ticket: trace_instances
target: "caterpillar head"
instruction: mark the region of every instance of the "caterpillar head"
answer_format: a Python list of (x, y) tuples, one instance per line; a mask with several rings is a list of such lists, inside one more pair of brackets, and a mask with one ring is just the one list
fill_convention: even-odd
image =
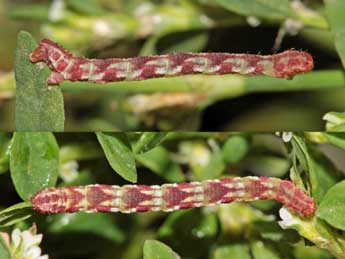
[(277, 55), (274, 61), (274, 66), (275, 76), (278, 77), (284, 77), (288, 79), (292, 79), (294, 75), (311, 71), (313, 69), (314, 65), (312, 56), (309, 53), (300, 51), (293, 50), (289, 50)]
[(51, 66), (57, 62), (62, 56), (66, 57), (70, 57), (72, 55), (56, 43), (48, 39), (43, 39), (39, 44), (37, 48), (32, 52), (30, 56), (30, 60), (35, 63), (38, 62), (44, 62)]
[(30, 60), (35, 63), (37, 62), (46, 61), (48, 60), (49, 49), (52, 47), (51, 41), (45, 39), (41, 41), (36, 49), (32, 52), (30, 56)]

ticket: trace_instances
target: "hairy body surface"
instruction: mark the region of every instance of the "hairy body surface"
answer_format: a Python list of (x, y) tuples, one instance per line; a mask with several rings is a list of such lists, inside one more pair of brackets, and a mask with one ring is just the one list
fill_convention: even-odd
[(67, 187), (45, 189), (36, 194), (31, 200), (34, 209), (42, 213), (69, 213), (81, 211), (96, 212), (121, 212), (126, 213), (152, 211), (168, 211), (241, 201), (249, 201), (271, 199), (275, 200), (281, 203), (293, 212), (306, 217), (312, 216), (315, 212), (316, 206), (313, 199), (304, 192), (301, 188), (297, 187), (290, 181), (280, 179), (271, 177), (236, 177), (202, 181), (200, 182), (165, 184), (161, 186), (131, 185), (120, 186), (110, 185), (71, 186)]
[(294, 75), (307, 72), (313, 69), (313, 60), (310, 54), (302, 51), (288, 50), (278, 54), (264, 56), (260, 55), (246, 54), (216, 53), (181, 53), (151, 56), (144, 56), (129, 58), (90, 59), (74, 56), (58, 44), (47, 39), (43, 39), (32, 53), (30, 57), (32, 62), (45, 62), (51, 69), (52, 73), (48, 80), (48, 84), (58, 84), (66, 80), (73, 81), (86, 81), (99, 83), (112, 82), (126, 80), (143, 80), (151, 78), (162, 77), (175, 76), (200, 73), (213, 75), (237, 73), (247, 75), (266, 75), (281, 78), (286, 78), (291, 79)]

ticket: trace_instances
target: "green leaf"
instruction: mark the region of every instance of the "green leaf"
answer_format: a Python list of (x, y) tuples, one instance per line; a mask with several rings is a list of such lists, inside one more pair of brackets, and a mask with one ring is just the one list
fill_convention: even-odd
[(317, 216), (325, 221), (334, 227), (345, 231), (345, 216), (344, 218), (345, 212), (345, 180), (344, 180), (331, 187), (324, 197), (319, 206), (317, 210)]
[(50, 73), (49, 69), (44, 63), (34, 64), (30, 61), (29, 56), (37, 45), (36, 43), (30, 34), (22, 31), (18, 34), (15, 67), (16, 89), (16, 109), (15, 122), (17, 131), (64, 131), (64, 109), (63, 98), (61, 90), (59, 87), (47, 87), (47, 79)]
[(312, 161), (314, 165), (314, 177), (311, 178), (312, 189), (314, 190), (314, 194), (313, 197), (315, 198), (317, 202), (320, 202), (328, 190), (337, 182), (337, 178), (334, 166), (331, 164), (329, 160), (322, 156), (318, 157), (314, 156), (312, 159)]
[(150, 150), (160, 144), (164, 139), (167, 135), (167, 133), (161, 132), (144, 132), (146, 133), (142, 133), (140, 137), (136, 142), (133, 147), (133, 151), (137, 154), (141, 154), (146, 152)]
[(300, 136), (294, 135), (292, 139), (291, 138), (291, 143), (293, 147), (293, 149), (295, 153), (296, 158), (298, 159), (303, 169), (307, 171), (309, 170), (309, 166), (311, 165), (310, 158), (305, 141)]
[[(343, 235), (339, 231), (335, 229), (326, 222), (318, 217), (315, 217), (315, 222), (314, 224), (315, 228), (314, 233), (311, 234), (310, 236), (315, 239), (312, 241), (320, 247), (323, 247), (324, 242), (323, 241), (323, 240), (327, 240), (327, 241), (330, 245), (330, 246), (327, 250), (333, 254), (336, 258), (340, 258), (344, 255), (345, 251), (344, 246), (344, 240), (345, 242)], [(312, 237), (312, 235), (313, 234), (318, 236), (316, 236)], [(303, 235), (303, 233), (299, 232), (299, 233)]]
[(329, 173), (333, 170), (333, 167), (332, 170), (328, 162), (326, 165), (324, 157), (317, 158), (317, 160), (310, 154), (307, 146), (303, 138), (299, 136), (294, 135), (291, 142), (296, 156), (300, 162), (303, 169), (307, 174), (309, 178), (311, 186), (312, 195), (318, 203), (321, 201), (324, 195), (331, 186), (335, 184), (336, 180), (333, 174)]
[(345, 67), (345, 26), (344, 28), (345, 20), (345, 1), (341, 0), (324, 0), (325, 6), (326, 15), (331, 28), (331, 31), (334, 37), (335, 46), (342, 62), (344, 69)]
[(11, 257), (10, 253), (9, 248), (6, 244), (5, 241), (1, 235), (0, 237), (0, 254), (2, 259), (11, 259)]
[(239, 136), (232, 136), (228, 138), (224, 144), (222, 151), (224, 161), (228, 163), (238, 163), (247, 153), (249, 149), (249, 145), (248, 142), (245, 137)]
[(251, 259), (250, 253), (248, 245), (244, 244), (234, 244), (230, 245), (227, 245), (219, 247), (216, 248), (213, 253), (212, 259), (217, 259), (232, 258)]
[(7, 208), (1, 211), (0, 212), (0, 225), (1, 227), (10, 226), (22, 221), (31, 217), (32, 209), (31, 211), (31, 206), (32, 206), (30, 202), (22, 202)]
[(266, 258), (275, 259), (279, 259), (280, 257), (276, 251), (269, 245), (260, 241), (253, 241), (251, 245), (251, 249), (253, 256), (254, 259), (268, 259)]
[(99, 142), (111, 167), (121, 176), (125, 179), (131, 182), (137, 182), (137, 174), (134, 154), (133, 153), (129, 142), (125, 133), (105, 133), (97, 132), (96, 134)]
[(288, 0), (283, 0), (279, 1), (273, 0), (230, 0), (232, 1), (224, 0), (215, 0), (215, 3), (222, 7), (226, 9), (242, 15), (249, 16), (254, 16), (263, 18), (276, 19), (283, 19), (289, 16), (294, 15)]
[(323, 120), (326, 120), (326, 129), (327, 131), (340, 132), (344, 132), (345, 130), (345, 112), (342, 113), (338, 112), (330, 112), (326, 114), (325, 114), (323, 118)]
[(10, 168), (12, 180), (19, 196), (24, 200), (28, 200), (37, 192), (45, 188), (55, 186), (57, 180), (59, 167), (59, 147), (53, 134), (49, 132), (41, 132), (37, 133), (31, 132), (14, 132), (10, 156)]
[(184, 176), (180, 167), (173, 161), (171, 159), (167, 150), (163, 146), (159, 146), (145, 153), (140, 155), (136, 155), (136, 159), (139, 163), (148, 168), (161, 177), (171, 182), (180, 182), (185, 180), (185, 176)]
[(22, 202), (17, 204), (16, 204), (1, 211), (0, 210), (0, 215), (3, 216), (5, 214), (19, 210), (30, 207), (32, 206), (30, 202)]
[(163, 243), (156, 240), (146, 240), (144, 244), (143, 252), (144, 256), (143, 258), (146, 259), (176, 259), (180, 258), (171, 248)]
[(113, 220), (111, 214), (93, 213), (85, 213), (81, 212), (79, 213), (67, 214), (55, 215), (49, 227), (49, 231), (53, 233), (58, 233), (62, 234), (69, 233), (91, 233), (96, 234), (117, 243), (125, 241), (125, 236), (123, 232), (119, 229)]

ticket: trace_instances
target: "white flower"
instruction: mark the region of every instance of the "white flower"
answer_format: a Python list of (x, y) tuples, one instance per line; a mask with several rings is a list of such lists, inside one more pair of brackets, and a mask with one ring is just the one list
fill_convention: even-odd
[(39, 246), (42, 240), (43, 234), (37, 234), (37, 229), (35, 223), (30, 229), (22, 232), (18, 229), (14, 229), (11, 235), (11, 242), (9, 248), (13, 259), (49, 259), (48, 255), (41, 255), (41, 250)]
[(287, 229), (295, 226), (299, 224), (299, 222), (289, 211), (289, 210), (284, 207), (283, 207), (279, 210), (279, 214), (282, 220), (283, 221), (279, 221), (278, 223), (283, 229)]

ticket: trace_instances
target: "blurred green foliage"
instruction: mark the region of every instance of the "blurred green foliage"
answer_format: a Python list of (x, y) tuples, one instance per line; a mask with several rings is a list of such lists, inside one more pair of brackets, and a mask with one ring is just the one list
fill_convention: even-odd
[[(315, 132), (301, 133), (283, 133), (282, 137), (271, 133), (237, 133), (233, 132), (211, 133), (161, 133), (41, 133), (17, 132), (13, 134), (1, 133), (0, 150), (6, 150), (11, 141), (10, 158), (4, 159), (6, 152), (1, 153), (0, 159), (4, 164), (0, 180), (0, 232), (9, 232), (15, 228), (28, 229), (35, 221), (39, 233), (43, 233), (42, 250), (53, 259), (62, 258), (173, 258), (239, 258), (297, 258), (344, 258), (345, 250), (344, 219), (344, 186), (345, 166), (344, 162), (345, 148), (342, 144), (345, 140), (344, 134)], [(48, 215), (41, 215), (31, 209), (31, 202), (21, 202), (30, 198), (35, 192), (48, 186), (86, 185), (95, 183), (121, 185), (128, 184), (126, 179), (141, 184), (158, 185), (170, 182), (193, 181), (213, 178), (243, 176), (256, 175), (290, 178), (314, 197), (318, 205), (317, 214), (309, 219), (299, 217), (281, 209), (281, 205), (274, 201), (259, 201), (244, 203), (234, 203), (177, 211), (169, 213), (155, 212), (123, 214), (119, 213), (83, 213)], [(140, 154), (133, 151), (139, 146), (144, 147)], [(0, 254), (5, 249), (0, 242)], [(127, 150), (120, 155), (122, 149)], [(20, 168), (28, 168), (25, 172)]]
[[(14, 107), (15, 85), (13, 75), (14, 50), (17, 30), (27, 30), (38, 40), (44, 36), (58, 42), (76, 54), (91, 57), (124, 57), (185, 51), (198, 52), (202, 51), (270, 54), (274, 45), (282, 50), (291, 48), (308, 50), (315, 59), (315, 71), (289, 81), (269, 78), (232, 75), (222, 76), (190, 76), (149, 80), (142, 82), (122, 82), (103, 85), (67, 82), (61, 85), (64, 96), (65, 116), (64, 129), (68, 131), (161, 130), (280, 130), (284, 129), (299, 130), (316, 130), (324, 128), (323, 115), (331, 111), (344, 111), (345, 81), (340, 61), (343, 56), (342, 22), (344, 18), (341, 1), (266, 1), (261, 0), (215, 1), (202, 0), (154, 1), (65, 0), (39, 1), (12, 1), (0, 0), (0, 32), (7, 40), (0, 43), (0, 53), (2, 58), (0, 62), (0, 129), (14, 130)], [(62, 130), (63, 117), (61, 100), (48, 104), (50, 95), (60, 95), (59, 90), (52, 88), (44, 92), (30, 88), (31, 82), (37, 79), (26, 70), (16, 66), (22, 77), (17, 83), (17, 89), (32, 94), (32, 99), (41, 100), (32, 103), (32, 107), (26, 108), (25, 101), (18, 96), (16, 117), (17, 129), (32, 129), (33, 117), (41, 118), (41, 129), (47, 129)], [(185, 103), (164, 102), (164, 100), (180, 100), (186, 98), (193, 101)], [(44, 114), (51, 114), (57, 121), (55, 126)], [(26, 54), (22, 50), (18, 55)]]

